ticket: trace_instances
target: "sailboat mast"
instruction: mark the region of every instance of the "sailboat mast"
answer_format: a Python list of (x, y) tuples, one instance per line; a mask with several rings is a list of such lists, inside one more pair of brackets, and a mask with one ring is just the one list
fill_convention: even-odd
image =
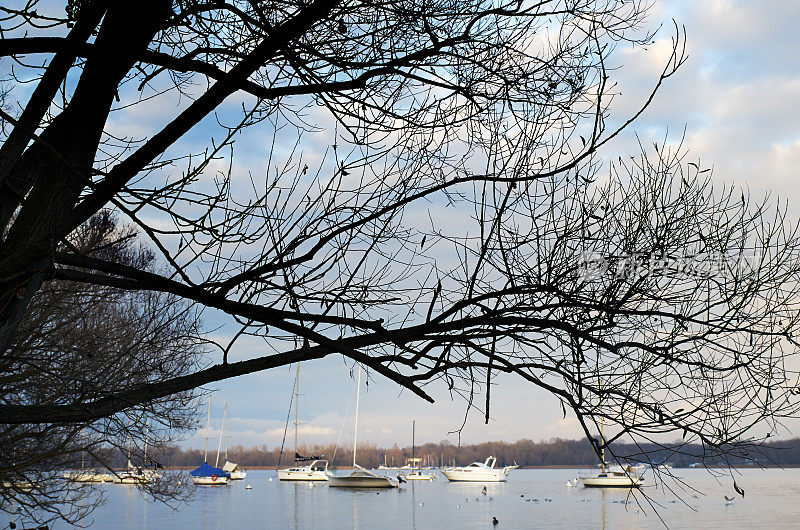
[(218, 467), (218, 462), (221, 451), (222, 440), (224, 433), (224, 426), (227, 419), (227, 401), (225, 404), (223, 420), (223, 427), (221, 431), (219, 440), (218, 445), (218, 449), (216, 458), (215, 463), (215, 467)]
[(357, 436), (358, 430), (358, 414), (360, 394), (361, 367), (359, 363), (358, 367), (357, 388), (355, 416), (354, 441), (353, 456), (353, 467), (355, 470), (356, 462)]
[(415, 458), (415, 420), (412, 420), (412, 452), (411, 471), (413, 472), (414, 469), (414, 465), (416, 461)]
[[(600, 429), (601, 451), (601, 462), (604, 469), (605, 467), (605, 450), (604, 427), (604, 419), (602, 415), (602, 411), (601, 409), (600, 422)], [(601, 394), (599, 400), (599, 404), (602, 405), (602, 395), (603, 383), (601, 378), (599, 386)]]
[(225, 411), (224, 415), (225, 417), (224, 421), (225, 451), (225, 459), (226, 463), (228, 460), (228, 429), (227, 406), (227, 401), (225, 404)]
[(296, 379), (295, 390), (296, 388), (295, 403), (295, 455), (299, 454), (298, 451), (298, 420), (299, 398), (299, 368), (301, 364), (297, 363)]
[(601, 416), (600, 420), (600, 424), (601, 446), (601, 458), (603, 466), (605, 466), (605, 459), (604, 455), (605, 451), (604, 438), (604, 420), (602, 416)]
[(208, 406), (207, 425), (205, 441), (205, 445), (204, 462), (208, 462), (207, 461), (208, 442), (210, 433), (210, 424), (211, 402), (211, 398), (209, 395)]

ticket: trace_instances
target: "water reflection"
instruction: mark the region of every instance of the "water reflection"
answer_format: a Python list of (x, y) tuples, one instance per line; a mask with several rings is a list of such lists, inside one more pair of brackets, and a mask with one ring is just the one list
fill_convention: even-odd
[(606, 494), (606, 488), (601, 488), (601, 514), (602, 530), (606, 530), (606, 511), (607, 507)]
[(411, 527), (416, 530), (416, 515), (417, 511), (416, 492), (416, 481), (408, 481), (411, 482), (409, 485), (411, 493), (412, 507), (412, 516)]
[[(684, 472), (684, 479), (703, 493), (696, 498), (689, 491), (682, 496), (691, 506), (674, 501), (676, 494), (652, 486), (632, 497), (628, 490), (564, 488), (565, 479), (575, 475), (573, 470), (517, 470), (507, 484), (487, 484), (487, 495), (481, 495), (482, 484), (437, 482), (408, 484), (400, 491), (346, 491), (321, 485), (309, 488), (307, 483), (268, 482), (267, 472), (252, 471), (253, 490), (245, 490), (245, 483), (238, 482), (229, 487), (200, 490), (192, 503), (178, 512), (161, 503), (147, 503), (136, 488), (108, 484), (104, 489), (109, 501), (94, 514), (95, 528), (128, 530), (171, 528), (209, 529), (221, 527), (221, 521), (234, 520), (237, 527), (250, 528), (461, 528), (492, 528), (492, 516), (500, 520), (499, 528), (575, 528), (634, 529), (751, 527), (796, 528), (796, 500), (800, 493), (800, 470), (743, 470), (736, 481), (747, 488), (747, 497), (727, 506), (722, 495), (730, 495), (730, 486), (719, 482), (701, 470)], [(657, 505), (636, 505), (645, 495)]]
[(351, 492), (352, 497), (353, 515), (353, 528), (358, 528), (359, 526), (358, 521), (357, 498), (357, 494), (356, 490)]
[(301, 510), (299, 502), (299, 493), (298, 489), (301, 483), (297, 481), (293, 481), (294, 490), (293, 494), (294, 498), (294, 527), (299, 529), (300, 525), (299, 515)]

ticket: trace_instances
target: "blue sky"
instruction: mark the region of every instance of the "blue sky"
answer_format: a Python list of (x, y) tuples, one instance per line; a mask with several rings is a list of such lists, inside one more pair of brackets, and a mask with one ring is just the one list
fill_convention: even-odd
[[(756, 198), (769, 194), (788, 200), (794, 220), (800, 210), (800, 187), (796, 184), (800, 161), (800, 33), (800, 1), (688, 0), (654, 2), (649, 23), (654, 27), (664, 24), (648, 50), (619, 48), (615, 58), (622, 67), (616, 74), (621, 94), (613, 107), (619, 116), (628, 115), (642, 102), (665, 61), (673, 31), (672, 19), (686, 29), (688, 60), (674, 77), (670, 78), (646, 113), (628, 131), (605, 148), (604, 155), (613, 158), (639, 152), (634, 131), (646, 146), (654, 141), (678, 143), (685, 132), (684, 147), (706, 167), (713, 167), (714, 182), (746, 186)], [(360, 439), (385, 446), (410, 444), (412, 418), (417, 422), (417, 441), (459, 440), (452, 432), (462, 425), (466, 403), (450, 399), (444, 388), (429, 389), (437, 401), (433, 406), (379, 377), (364, 388), (359, 426)], [(279, 446), (293, 383), (294, 367), (286, 367), (213, 384), (212, 435), (218, 435), (224, 402), (229, 402), (230, 444)], [(582, 435), (574, 418), (563, 418), (557, 400), (511, 376), (499, 376), (493, 389), (492, 420), (486, 426), (480, 413), (471, 414), (460, 436), (465, 443), (493, 440), (576, 438)], [(344, 444), (352, 438), (352, 411), (354, 387), (349, 368), (339, 356), (303, 364), (301, 387), (302, 441), (309, 443), (334, 443), (341, 434)], [(190, 100), (165, 97), (112, 116), (109, 127), (116, 135), (144, 138)], [(269, 127), (254, 127), (237, 145), (234, 175), (264, 174), (266, 147), (274, 134)], [(175, 146), (184, 152), (206, 146), (214, 116)], [(263, 341), (243, 340), (231, 354), (231, 361), (264, 354)], [(328, 140), (324, 135), (308, 138), (305, 151), (310, 166), (323, 155)], [(202, 447), (203, 429), (186, 440), (186, 447)], [(63, 13), (63, 1), (46, 1), (38, 7)], [(232, 96), (220, 112), (236, 111), (242, 99)], [(326, 127), (324, 114), (311, 110), (307, 119)], [(778, 435), (787, 436), (800, 432), (798, 425)], [(21, 100), (29, 86), (19, 86), (17, 95)], [(210, 313), (205, 317), (212, 327), (218, 319)], [(127, 94), (123, 93), (121, 105), (125, 105)], [(215, 332), (224, 336), (225, 328)]]
[[(637, 153), (635, 131), (646, 145), (651, 141), (678, 143), (685, 129), (684, 146), (707, 167), (713, 167), (713, 180), (748, 187), (756, 198), (767, 194), (787, 199), (795, 220), (800, 209), (800, 190), (797, 184), (797, 169), (800, 165), (800, 112), (796, 101), (800, 100), (800, 41), (800, 3), (792, 1), (719, 1), (655, 2), (650, 20), (654, 27), (663, 22), (654, 44), (647, 50), (618, 49), (618, 61), (624, 66), (619, 74), (621, 95), (615, 109), (623, 114), (641, 101), (661, 67), (671, 39), (672, 19), (686, 28), (688, 59), (676, 76), (669, 80), (652, 106), (630, 131), (609, 145), (604, 155), (613, 156)], [(360, 439), (385, 446), (410, 444), (412, 418), (417, 422), (417, 441), (459, 440), (451, 431), (460, 427), (466, 410), (463, 400), (452, 401), (442, 388), (433, 391), (438, 403), (431, 405), (379, 377), (363, 388), (359, 425)], [(212, 421), (218, 429), (224, 400), (229, 403), (230, 444), (277, 446), (281, 441), (293, 383), (294, 367), (287, 367), (214, 384)], [(462, 442), (581, 437), (581, 433), (574, 418), (563, 419), (556, 399), (508, 375), (493, 390), (492, 419), (486, 426), (480, 413), (471, 414), (461, 435)], [(301, 440), (308, 443), (336, 442), (341, 430), (344, 444), (351, 440), (354, 387), (349, 368), (339, 356), (303, 364), (301, 379)], [(262, 346), (253, 340), (236, 349), (237, 359), (257, 354)], [(202, 447), (202, 430), (185, 442), (188, 447)], [(789, 423), (783, 437), (799, 432)], [(342, 424), (349, 406), (351, 413)]]

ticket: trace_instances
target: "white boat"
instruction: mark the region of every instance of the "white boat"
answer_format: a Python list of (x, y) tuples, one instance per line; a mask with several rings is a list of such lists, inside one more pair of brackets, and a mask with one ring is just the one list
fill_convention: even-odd
[(298, 428), (299, 422), (298, 418), (299, 402), (300, 366), (298, 362), (296, 374), (294, 404), (295, 402), (295, 462), (294, 466), (283, 469), (278, 469), (278, 478), (282, 481), (327, 481), (330, 475), (327, 469), (329, 462), (322, 457), (303, 457), (298, 452)]
[(517, 465), (500, 468), (495, 468), (496, 460), (495, 456), (489, 456), (484, 463), (478, 462), (474, 462), (468, 466), (443, 469), (441, 472), (448, 480), (456, 482), (460, 481), (481, 482), (505, 482), (509, 473), (518, 467)]
[(395, 480), (388, 477), (377, 475), (356, 464), (358, 421), (358, 413), (360, 394), (361, 366), (359, 364), (358, 371), (355, 416), (354, 442), (353, 455), (353, 470), (350, 475), (344, 476), (340, 476), (332, 475), (328, 477), (328, 483), (330, 487), (371, 488), (393, 488), (398, 487), (399, 483)]
[(350, 475), (344, 476), (339, 476), (331, 475), (328, 479), (328, 485), (331, 487), (370, 488), (393, 488), (399, 486), (396, 481), (388, 477), (377, 475), (355, 464), (353, 470)]
[[(241, 468), (235, 463), (228, 460), (228, 420), (227, 411), (228, 407), (226, 401), (224, 410), (223, 427), (223, 433), (220, 438), (220, 444), (223, 436), (225, 439), (225, 451), (224, 455), (225, 459), (224, 464), (221, 469), (228, 474), (231, 480), (243, 480), (247, 475), (245, 470)], [(217, 459), (214, 464), (218, 466), (218, 462), (220, 454), (220, 451), (218, 447)]]
[(436, 474), (428, 474), (424, 473), (420, 470), (416, 470), (409, 473), (404, 474), (400, 475), (404, 480), (411, 481), (431, 481), (435, 478)]
[[(644, 481), (642, 470), (635, 469), (629, 465), (624, 466), (611, 464), (605, 461), (604, 446), (601, 450), (601, 458), (600, 471), (597, 475), (580, 477), (581, 481), (585, 487), (614, 488), (637, 488), (641, 486)], [(600, 438), (604, 441), (604, 425), (603, 418), (601, 415), (600, 422)]]
[(62, 473), (62, 478), (72, 482), (95, 482), (95, 472), (90, 470), (83, 470), (79, 471), (70, 471)]
[(327, 469), (328, 464), (328, 460), (312, 460), (308, 465), (296, 465), (290, 468), (278, 470), (278, 479), (284, 481), (325, 481), (329, 480), (330, 475)]
[(226, 460), (222, 468), (222, 469), (229, 474), (232, 480), (240, 480), (245, 479), (247, 475), (246, 471), (238, 466), (239, 465), (232, 462)]
[(630, 488), (637, 488), (641, 486), (644, 481), (641, 471), (637, 471), (630, 466), (611, 465), (605, 463), (598, 474), (593, 476), (579, 477), (585, 487), (607, 487)]
[[(419, 469), (419, 465), (423, 459), (415, 457), (415, 421), (412, 421), (412, 457), (408, 462), (410, 465), (410, 472), (398, 476), (405, 480), (422, 481), (432, 481), (436, 474), (430, 474), (422, 473)], [(417, 464), (417, 469), (415, 470), (415, 464)]]

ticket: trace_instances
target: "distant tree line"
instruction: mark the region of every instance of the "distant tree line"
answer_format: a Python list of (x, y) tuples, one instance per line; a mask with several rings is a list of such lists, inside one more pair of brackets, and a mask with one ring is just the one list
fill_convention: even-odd
[[(496, 456), (500, 466), (516, 464), (523, 466), (592, 466), (599, 462), (592, 446), (584, 440), (553, 439), (536, 442), (529, 439), (522, 439), (512, 443), (499, 441), (457, 446), (448, 442), (426, 443), (416, 448), (415, 455), (431, 465), (465, 465), (475, 461), (483, 461), (489, 456)], [(668, 444), (617, 444), (617, 454), (641, 454), (643, 462), (654, 464), (670, 463), (676, 467), (686, 467), (702, 460), (708, 465), (752, 465), (753, 460), (764, 466), (789, 466), (800, 465), (800, 437), (787, 440), (770, 441), (757, 448), (736, 450), (741, 454), (724, 450), (711, 455), (698, 444), (673, 444), (675, 449), (670, 449)], [(229, 459), (243, 467), (274, 467), (287, 465), (293, 462), (294, 453), (292, 449), (269, 448), (265, 445), (248, 448), (238, 445), (228, 450)], [(389, 465), (402, 466), (412, 455), (412, 448), (395, 445), (390, 448), (383, 448), (369, 442), (359, 446), (358, 463), (364, 467), (376, 468), (385, 462)], [(170, 446), (147, 458), (149, 465), (159, 464), (166, 468), (191, 468), (203, 463), (204, 451), (200, 449), (182, 449), (177, 446)], [(352, 461), (352, 447), (339, 447), (330, 444), (300, 447), (301, 455), (325, 456), (334, 467), (349, 466)], [(224, 453), (217, 462), (216, 451), (209, 451), (208, 460), (210, 464), (224, 464)], [(127, 453), (117, 451), (116, 464), (121, 467), (126, 464)], [(131, 455), (134, 464), (140, 465), (145, 455)], [(86, 465), (91, 466), (89, 458)]]

